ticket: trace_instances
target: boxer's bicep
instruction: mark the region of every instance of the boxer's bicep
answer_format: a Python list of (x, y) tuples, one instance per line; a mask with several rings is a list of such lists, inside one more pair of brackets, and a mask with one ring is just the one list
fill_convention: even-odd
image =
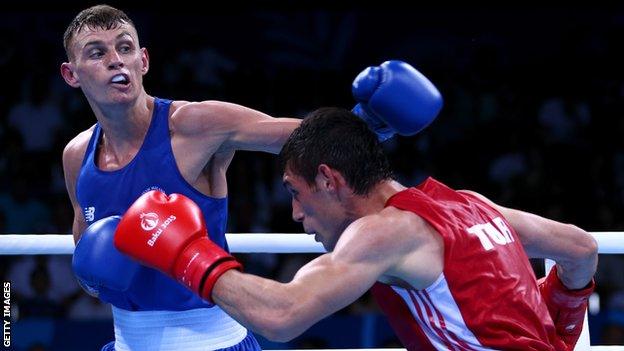
[(78, 206), (79, 207), (74, 207), (74, 217), (72, 225), (72, 234), (74, 239), (74, 243), (77, 243), (80, 238), (81, 234), (87, 227), (87, 225), (81, 212), (81, 208)]
[(82, 215), (82, 210), (76, 198), (76, 185), (79, 172), (86, 149), (87, 143), (90, 137), (92, 129), (88, 130), (88, 131), (81, 133), (68, 143), (63, 151), (62, 160), (65, 184), (70, 202), (74, 211), (74, 218), (72, 226), (72, 233), (74, 237), (74, 242), (78, 242), (80, 234), (86, 227), (86, 223)]
[(68, 183), (67, 179), (70, 177), (66, 177), (66, 184), (67, 189), (71, 204), (73, 209), (74, 215), (72, 226), (72, 235), (76, 244), (80, 238), (81, 234), (87, 226), (82, 213), (82, 209), (76, 198), (75, 193), (75, 179), (73, 184), (67, 184)]

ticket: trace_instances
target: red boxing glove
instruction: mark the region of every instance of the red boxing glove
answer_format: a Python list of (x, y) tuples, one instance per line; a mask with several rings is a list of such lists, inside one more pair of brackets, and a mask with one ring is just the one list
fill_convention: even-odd
[(222, 274), (232, 268), (241, 270), (242, 266), (235, 258), (211, 241), (207, 236), (207, 230), (201, 210), (192, 200), (180, 194), (167, 195), (158, 191), (150, 191), (139, 197), (123, 216), (115, 232), (114, 243), (117, 249), (146, 265), (159, 270), (183, 284), (210, 302), (212, 289), (215, 283)]
[(541, 295), (547, 306), (550, 315), (555, 325), (557, 334), (568, 347), (570, 351), (573, 350), (581, 333), (589, 296), (591, 295), (595, 287), (595, 283), (593, 279), (585, 288), (578, 290), (571, 290), (564, 286), (557, 275), (557, 266), (554, 266), (547, 276), (538, 280), (538, 285)]

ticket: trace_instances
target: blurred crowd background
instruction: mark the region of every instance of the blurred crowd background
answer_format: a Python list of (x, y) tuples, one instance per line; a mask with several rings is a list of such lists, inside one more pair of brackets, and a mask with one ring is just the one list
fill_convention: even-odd
[[(431, 175), (453, 187), (473, 189), (500, 203), (578, 225), (589, 231), (624, 231), (624, 29), (624, 12), (621, 7), (447, 7), (400, 8), (304, 5), (228, 6), (220, 10), (197, 10), (192, 7), (143, 7), (108, 2), (130, 14), (137, 27), (142, 45), (148, 49), (152, 65), (144, 83), (149, 94), (164, 98), (190, 100), (218, 99), (245, 105), (275, 116), (301, 117), (319, 106), (353, 107), (350, 88), (353, 78), (364, 68), (393, 58), (407, 61), (429, 77), (446, 101), (439, 119), (417, 136), (396, 138), (384, 144), (399, 180), (414, 185)], [(82, 93), (65, 85), (58, 68), (65, 59), (61, 36), (74, 15), (94, 3), (79, 3), (36, 10), (26, 2), (1, 14), (0, 71), (4, 80), (0, 101), (0, 233), (70, 233), (73, 213), (64, 186), (61, 159), (63, 147), (72, 137), (96, 122)], [(0, 276), (11, 282), (14, 307), (13, 343), (16, 350), (93, 350), (113, 337), (110, 308), (81, 292), (72, 275), (70, 256), (0, 256)], [(275, 155), (239, 151), (228, 171), (230, 210), (228, 232), (302, 232), (302, 227), (291, 220), (290, 197), (282, 186)], [(282, 348), (377, 347), (398, 345), (368, 295)], [(617, 255), (601, 255), (597, 278), (597, 294), (590, 317), (593, 344), (624, 344), (624, 259)], [(247, 271), (285, 281), (314, 255), (240, 254)]]

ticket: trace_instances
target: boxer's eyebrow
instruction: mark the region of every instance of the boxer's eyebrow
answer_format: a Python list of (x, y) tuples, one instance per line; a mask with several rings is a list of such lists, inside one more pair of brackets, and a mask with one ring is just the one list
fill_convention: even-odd
[[(88, 42), (82, 47), (86, 47), (90, 45), (103, 45), (104, 43), (104, 41), (100, 40), (93, 40)], [(123, 31), (123, 32), (118, 35), (117, 35), (115, 39), (118, 40), (123, 37), (127, 36), (131, 38), (129, 39), (132, 40), (133, 38), (130, 32), (126, 31)]]
[(132, 38), (132, 36), (130, 32), (128, 31), (123, 31), (123, 32), (119, 34), (116, 38), (117, 39), (118, 39), (124, 36), (130, 36), (128, 37)]

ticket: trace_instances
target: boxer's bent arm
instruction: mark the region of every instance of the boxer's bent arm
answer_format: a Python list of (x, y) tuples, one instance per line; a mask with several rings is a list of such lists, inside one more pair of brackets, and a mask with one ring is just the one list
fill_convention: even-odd
[(232, 270), (223, 274), (217, 282), (212, 293), (213, 300), (235, 319), (256, 332), (272, 340), (284, 342), (292, 339), (323, 318), (347, 306), (365, 293), (383, 273), (392, 267), (405, 256), (395, 249), (400, 243), (386, 239), (391, 236), (386, 226), (383, 232), (370, 227), (363, 229), (348, 227), (334, 252), (322, 255), (300, 269), (292, 281), (285, 284)]
[(64, 149), (62, 157), (64, 175), (66, 187), (74, 212), (74, 217), (72, 225), (72, 232), (74, 239), (74, 243), (78, 242), (80, 235), (87, 226), (83, 216), (81, 207), (76, 198), (75, 192), (77, 179), (85, 152), (86, 152), (86, 147), (93, 128), (81, 133), (69, 142)]
[(598, 259), (597, 250), (597, 242), (589, 233), (571, 224), (564, 224), (529, 213), (509, 208), (498, 209), (514, 228), (518, 234), (529, 257), (554, 259), (557, 263), (558, 269), (558, 275), (564, 285), (570, 289), (580, 289), (585, 287), (591, 280), (596, 271)]
[(548, 258), (557, 261), (559, 279), (570, 289), (579, 289), (585, 287), (591, 280), (596, 270), (597, 264), (597, 242), (589, 233), (573, 225), (559, 222), (526, 212), (497, 205), (481, 195), (477, 193), (465, 191), (478, 197), (498, 210), (512, 226), (518, 235), (528, 256), (532, 258)]
[(299, 126), (301, 120), (294, 118), (275, 118), (256, 110), (232, 103), (217, 101), (206, 101), (197, 103), (190, 103), (180, 108), (176, 113), (183, 118), (177, 118), (177, 126), (191, 133), (200, 142), (205, 141), (212, 144), (216, 135), (221, 144), (220, 150), (237, 150), (260, 151), (278, 153), (285, 142), (294, 129)]

